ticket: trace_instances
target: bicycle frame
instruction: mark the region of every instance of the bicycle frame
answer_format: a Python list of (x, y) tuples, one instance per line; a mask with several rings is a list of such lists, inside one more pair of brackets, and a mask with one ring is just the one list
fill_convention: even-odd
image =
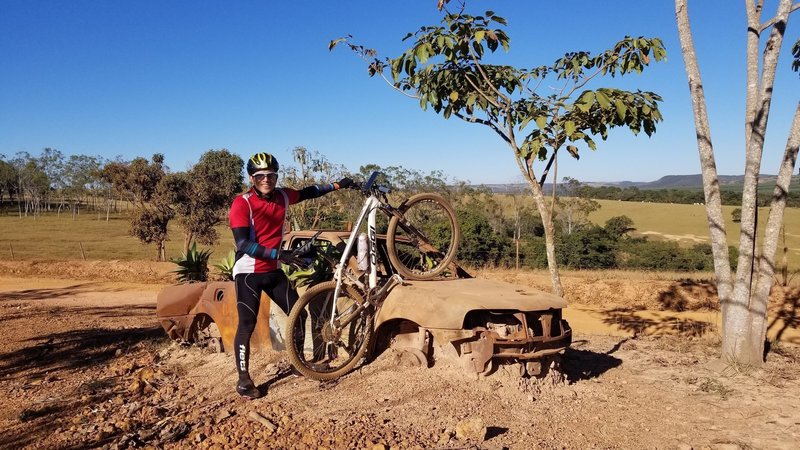
[[(365, 219), (367, 220), (368, 251), (370, 266), (367, 280), (367, 284), (363, 290), (366, 294), (368, 303), (377, 303), (394, 283), (402, 284), (403, 280), (399, 275), (395, 274), (382, 286), (378, 290), (377, 269), (376, 218), (378, 209), (387, 209), (375, 193), (374, 188), (385, 194), (390, 191), (383, 186), (372, 188), (379, 173), (374, 171), (361, 190), (367, 195), (360, 213), (353, 227), (338, 265), (335, 270), (334, 277), (336, 284), (331, 310), (331, 324), (334, 326), (337, 301), (341, 292), (341, 288), (345, 278), (345, 270), (362, 225)], [(344, 320), (335, 325), (340, 327), (344, 326), (354, 318), (367, 305), (358, 305), (355, 311)], [(361, 284), (356, 279), (353, 284)]]

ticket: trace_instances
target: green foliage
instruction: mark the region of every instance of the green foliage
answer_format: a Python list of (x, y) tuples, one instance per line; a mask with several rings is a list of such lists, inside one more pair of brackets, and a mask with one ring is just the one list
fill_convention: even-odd
[(615, 267), (615, 258), (616, 242), (602, 227), (592, 226), (569, 233), (559, 235), (556, 241), (556, 252), (559, 264), (575, 269), (601, 269)]
[(218, 236), (215, 227), (224, 221), (231, 203), (237, 194), (242, 192), (242, 171), (244, 164), (242, 158), (224, 149), (210, 150), (201, 155), (200, 160), (185, 174), (176, 174), (175, 183), (172, 187), (170, 200), (186, 237), (185, 242), (196, 240), (202, 244), (212, 245), (218, 241)]
[(484, 208), (481, 202), (473, 202), (456, 208), (461, 232), (461, 242), (459, 246), (457, 258), (460, 261), (473, 266), (498, 265), (508, 260), (510, 256), (511, 239), (492, 226), (487, 211), (492, 211)]
[(176, 276), (178, 282), (181, 283), (203, 281), (207, 281), (208, 277), (208, 261), (211, 254), (211, 250), (204, 250), (198, 251), (195, 243), (193, 243), (188, 252), (184, 253), (181, 257), (171, 259), (171, 261), (180, 267), (172, 271)]
[(166, 259), (165, 248), (165, 242), (168, 237), (168, 224), (174, 217), (175, 213), (171, 206), (175, 201), (185, 183), (184, 176), (172, 174), (168, 176), (163, 165), (163, 154), (154, 154), (151, 164), (143, 158), (137, 158), (132, 161), (125, 171), (129, 189), (134, 193), (134, 211), (131, 223), (130, 234), (145, 243), (157, 243), (158, 260), (162, 261)]
[(9, 198), (15, 195), (18, 190), (18, 175), (17, 170), (13, 165), (1, 158), (0, 159), (0, 204), (7, 194)]
[[(356, 192), (341, 192), (336, 195), (327, 195), (316, 199), (312, 202), (303, 202), (293, 205), (287, 212), (287, 217), (293, 229), (341, 228), (347, 220), (347, 211), (359, 211), (362, 198)], [(318, 152), (309, 150), (304, 147), (295, 147), (292, 152), (294, 160), (298, 167), (286, 166), (282, 171), (280, 185), (300, 189), (310, 185), (325, 184), (339, 180), (346, 172), (343, 166), (332, 163), (323, 155)]]
[[(311, 286), (318, 283), (332, 279), (333, 275), (333, 268), (329, 261), (338, 261), (342, 254), (336, 248), (327, 241), (315, 241), (314, 246), (316, 252), (312, 263), (310, 267), (306, 269), (299, 269), (288, 264), (283, 264), (280, 266), (295, 289), (305, 286)], [(303, 244), (303, 242), (298, 242), (295, 248)]]
[[(620, 241), (620, 251), (617, 256), (617, 263), (620, 268), (655, 270), (690, 271), (707, 271), (714, 270), (712, 250), (710, 244), (697, 244), (690, 248), (682, 248), (676, 242), (660, 241), (651, 241), (644, 239), (632, 239)], [(731, 255), (738, 254), (734, 248), (730, 247)], [(735, 259), (733, 264), (735, 268)]]
[(795, 72), (800, 72), (800, 39), (793, 44), (792, 50), (792, 54), (794, 59), (792, 62), (792, 70), (797, 71)]
[(732, 221), (735, 223), (740, 223), (742, 218), (742, 209), (740, 208), (735, 208), (731, 213)]
[(607, 233), (615, 240), (619, 240), (628, 233), (635, 230), (633, 220), (627, 216), (623, 215), (621, 216), (615, 216), (607, 220), (604, 227)]
[(227, 255), (216, 264), (213, 266), (218, 270), (220, 275), (223, 280), (228, 281), (233, 281), (233, 270), (235, 263), (235, 250), (230, 250)]
[[(565, 145), (572, 157), (579, 158), (579, 142), (593, 150), (597, 148), (592, 135), (606, 139), (609, 127), (626, 127), (636, 134), (643, 130), (649, 137), (655, 130), (655, 124), (662, 119), (658, 105), (662, 98), (655, 93), (607, 88), (587, 90), (583, 87), (597, 75), (615, 76), (641, 72), (653, 61), (665, 61), (666, 53), (660, 38), (626, 37), (607, 50), (595, 55), (585, 51), (569, 52), (552, 64), (535, 67), (531, 69), (485, 63), (483, 57), (501, 47), (508, 53), (510, 39), (503, 30), (506, 20), (489, 11), (483, 15), (445, 14), (439, 26), (425, 26), (403, 38), (412, 40), (411, 47), (395, 59), (378, 59), (374, 50), (350, 43), (348, 37), (331, 41), (330, 49), (343, 42), (368, 62), (370, 76), (388, 73), (388, 78), (398, 90), (409, 92), (418, 99), (421, 109), (430, 108), (448, 118), (454, 115), (466, 121), (489, 126), (518, 151), (518, 156), (527, 162), (535, 158), (545, 160)], [(562, 86), (555, 95), (550, 91), (543, 95), (537, 92), (537, 88), (553, 84)], [(532, 121), (536, 125), (535, 129), (522, 133)], [(523, 137), (521, 143), (516, 141), (516, 133)]]

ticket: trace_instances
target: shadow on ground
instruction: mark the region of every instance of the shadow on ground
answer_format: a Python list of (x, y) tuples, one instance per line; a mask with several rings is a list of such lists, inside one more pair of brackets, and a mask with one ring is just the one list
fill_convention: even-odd
[(155, 317), (156, 305), (125, 305), (119, 306), (77, 307), (59, 306), (40, 308), (35, 307), (9, 311), (4, 311), (0, 316), (0, 322), (16, 320), (28, 320), (39, 317), (91, 317), (99, 319), (119, 318), (134, 319), (139, 318), (151, 320)]
[(629, 338), (625, 338), (614, 346), (607, 352), (598, 352), (574, 348), (586, 343), (586, 341), (579, 341), (573, 342), (573, 346), (566, 349), (561, 361), (561, 368), (570, 384), (599, 377), (606, 372), (621, 365), (623, 361), (619, 358), (611, 355)]
[(150, 327), (123, 329), (87, 329), (41, 335), (24, 342), (39, 342), (18, 350), (0, 355), (0, 375), (7, 380), (23, 375), (33, 380), (61, 370), (72, 370), (85, 369), (104, 364), (115, 356), (116, 352), (137, 343), (147, 341), (163, 341), (167, 339), (162, 328), (158, 326)]
[(781, 291), (782, 294), (781, 299), (777, 307), (771, 308), (770, 315), (770, 320), (768, 328), (768, 335), (775, 333), (775, 341), (787, 340), (796, 344), (800, 344), (800, 340), (796, 339), (785, 339), (784, 334), (789, 329), (797, 329), (800, 324), (800, 320), (798, 320), (798, 313), (800, 313), (800, 288), (792, 287), (777, 286)]
[(5, 301), (27, 301), (50, 300), (64, 297), (68, 297), (83, 293), (94, 292), (110, 292), (121, 291), (124, 289), (118, 288), (110, 288), (99, 283), (82, 283), (59, 288), (49, 288), (31, 289), (7, 291), (0, 291), (0, 302)]
[(685, 279), (676, 281), (665, 291), (660, 292), (658, 296), (658, 302), (663, 310), (678, 311), (717, 310), (719, 305), (716, 285), (712, 281), (706, 280), (697, 280)]
[(663, 334), (698, 337), (716, 329), (713, 324), (706, 322), (692, 319), (667, 316), (660, 318), (647, 318), (639, 316), (636, 309), (632, 308), (617, 308), (602, 312), (603, 316), (603, 322), (624, 331), (630, 332), (633, 336)]
[[(18, 395), (20, 390), (30, 397), (29, 406), (15, 413), (17, 421), (0, 431), (0, 448), (16, 448), (34, 444), (34, 439), (44, 433), (52, 433), (56, 424), (66, 424), (78, 412), (107, 405), (112, 398), (119, 395), (120, 389), (125, 390), (120, 377), (115, 375), (109, 376), (105, 369), (116, 356), (147, 352), (151, 345), (157, 345), (168, 340), (160, 326), (123, 329), (110, 329), (104, 328), (75, 330), (66, 332), (47, 334), (30, 339), (25, 342), (39, 341), (16, 351), (0, 355), (0, 377), (4, 380), (6, 387), (15, 389)], [(59, 389), (59, 381), (70, 371), (84, 371), (97, 374), (78, 385)], [(87, 448), (87, 441), (78, 438), (73, 445), (64, 448)], [(94, 441), (98, 446), (106, 442), (106, 438), (96, 436)], [(90, 426), (81, 423), (79, 427)]]

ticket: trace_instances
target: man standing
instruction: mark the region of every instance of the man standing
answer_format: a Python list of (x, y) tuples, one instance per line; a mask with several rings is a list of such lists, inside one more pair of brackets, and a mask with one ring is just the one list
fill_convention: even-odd
[(281, 262), (295, 262), (291, 252), (281, 252), (283, 233), (287, 207), (298, 202), (318, 197), (334, 190), (350, 187), (352, 180), (346, 177), (335, 183), (308, 186), (299, 190), (288, 188), (276, 188), (280, 164), (271, 154), (261, 152), (253, 155), (247, 162), (247, 171), (252, 188), (247, 192), (236, 197), (230, 208), (229, 219), (236, 245), (236, 260), (233, 270), (237, 299), (238, 326), (234, 341), (234, 352), (239, 379), (236, 389), (241, 396), (250, 399), (258, 398), (262, 395), (250, 377), (248, 368), (251, 336), (255, 328), (259, 307), (261, 292), (265, 292), (287, 315), (299, 296), (280, 267)]

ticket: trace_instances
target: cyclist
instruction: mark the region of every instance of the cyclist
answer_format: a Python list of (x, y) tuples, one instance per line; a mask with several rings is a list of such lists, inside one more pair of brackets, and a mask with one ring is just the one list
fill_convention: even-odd
[(251, 156), (247, 163), (247, 171), (252, 188), (245, 193), (237, 196), (232, 203), (229, 214), (229, 220), (236, 245), (236, 260), (233, 270), (237, 298), (238, 326), (234, 341), (234, 354), (239, 378), (236, 389), (241, 396), (250, 399), (258, 398), (262, 395), (251, 379), (249, 372), (250, 339), (256, 324), (262, 290), (288, 315), (299, 295), (291, 286), (281, 267), (281, 262), (298, 263), (298, 258), (289, 251), (282, 252), (281, 247), (287, 207), (298, 202), (319, 197), (331, 191), (349, 187), (354, 181), (346, 177), (335, 183), (308, 186), (299, 190), (277, 187), (279, 167), (277, 159), (269, 153), (259, 152)]

